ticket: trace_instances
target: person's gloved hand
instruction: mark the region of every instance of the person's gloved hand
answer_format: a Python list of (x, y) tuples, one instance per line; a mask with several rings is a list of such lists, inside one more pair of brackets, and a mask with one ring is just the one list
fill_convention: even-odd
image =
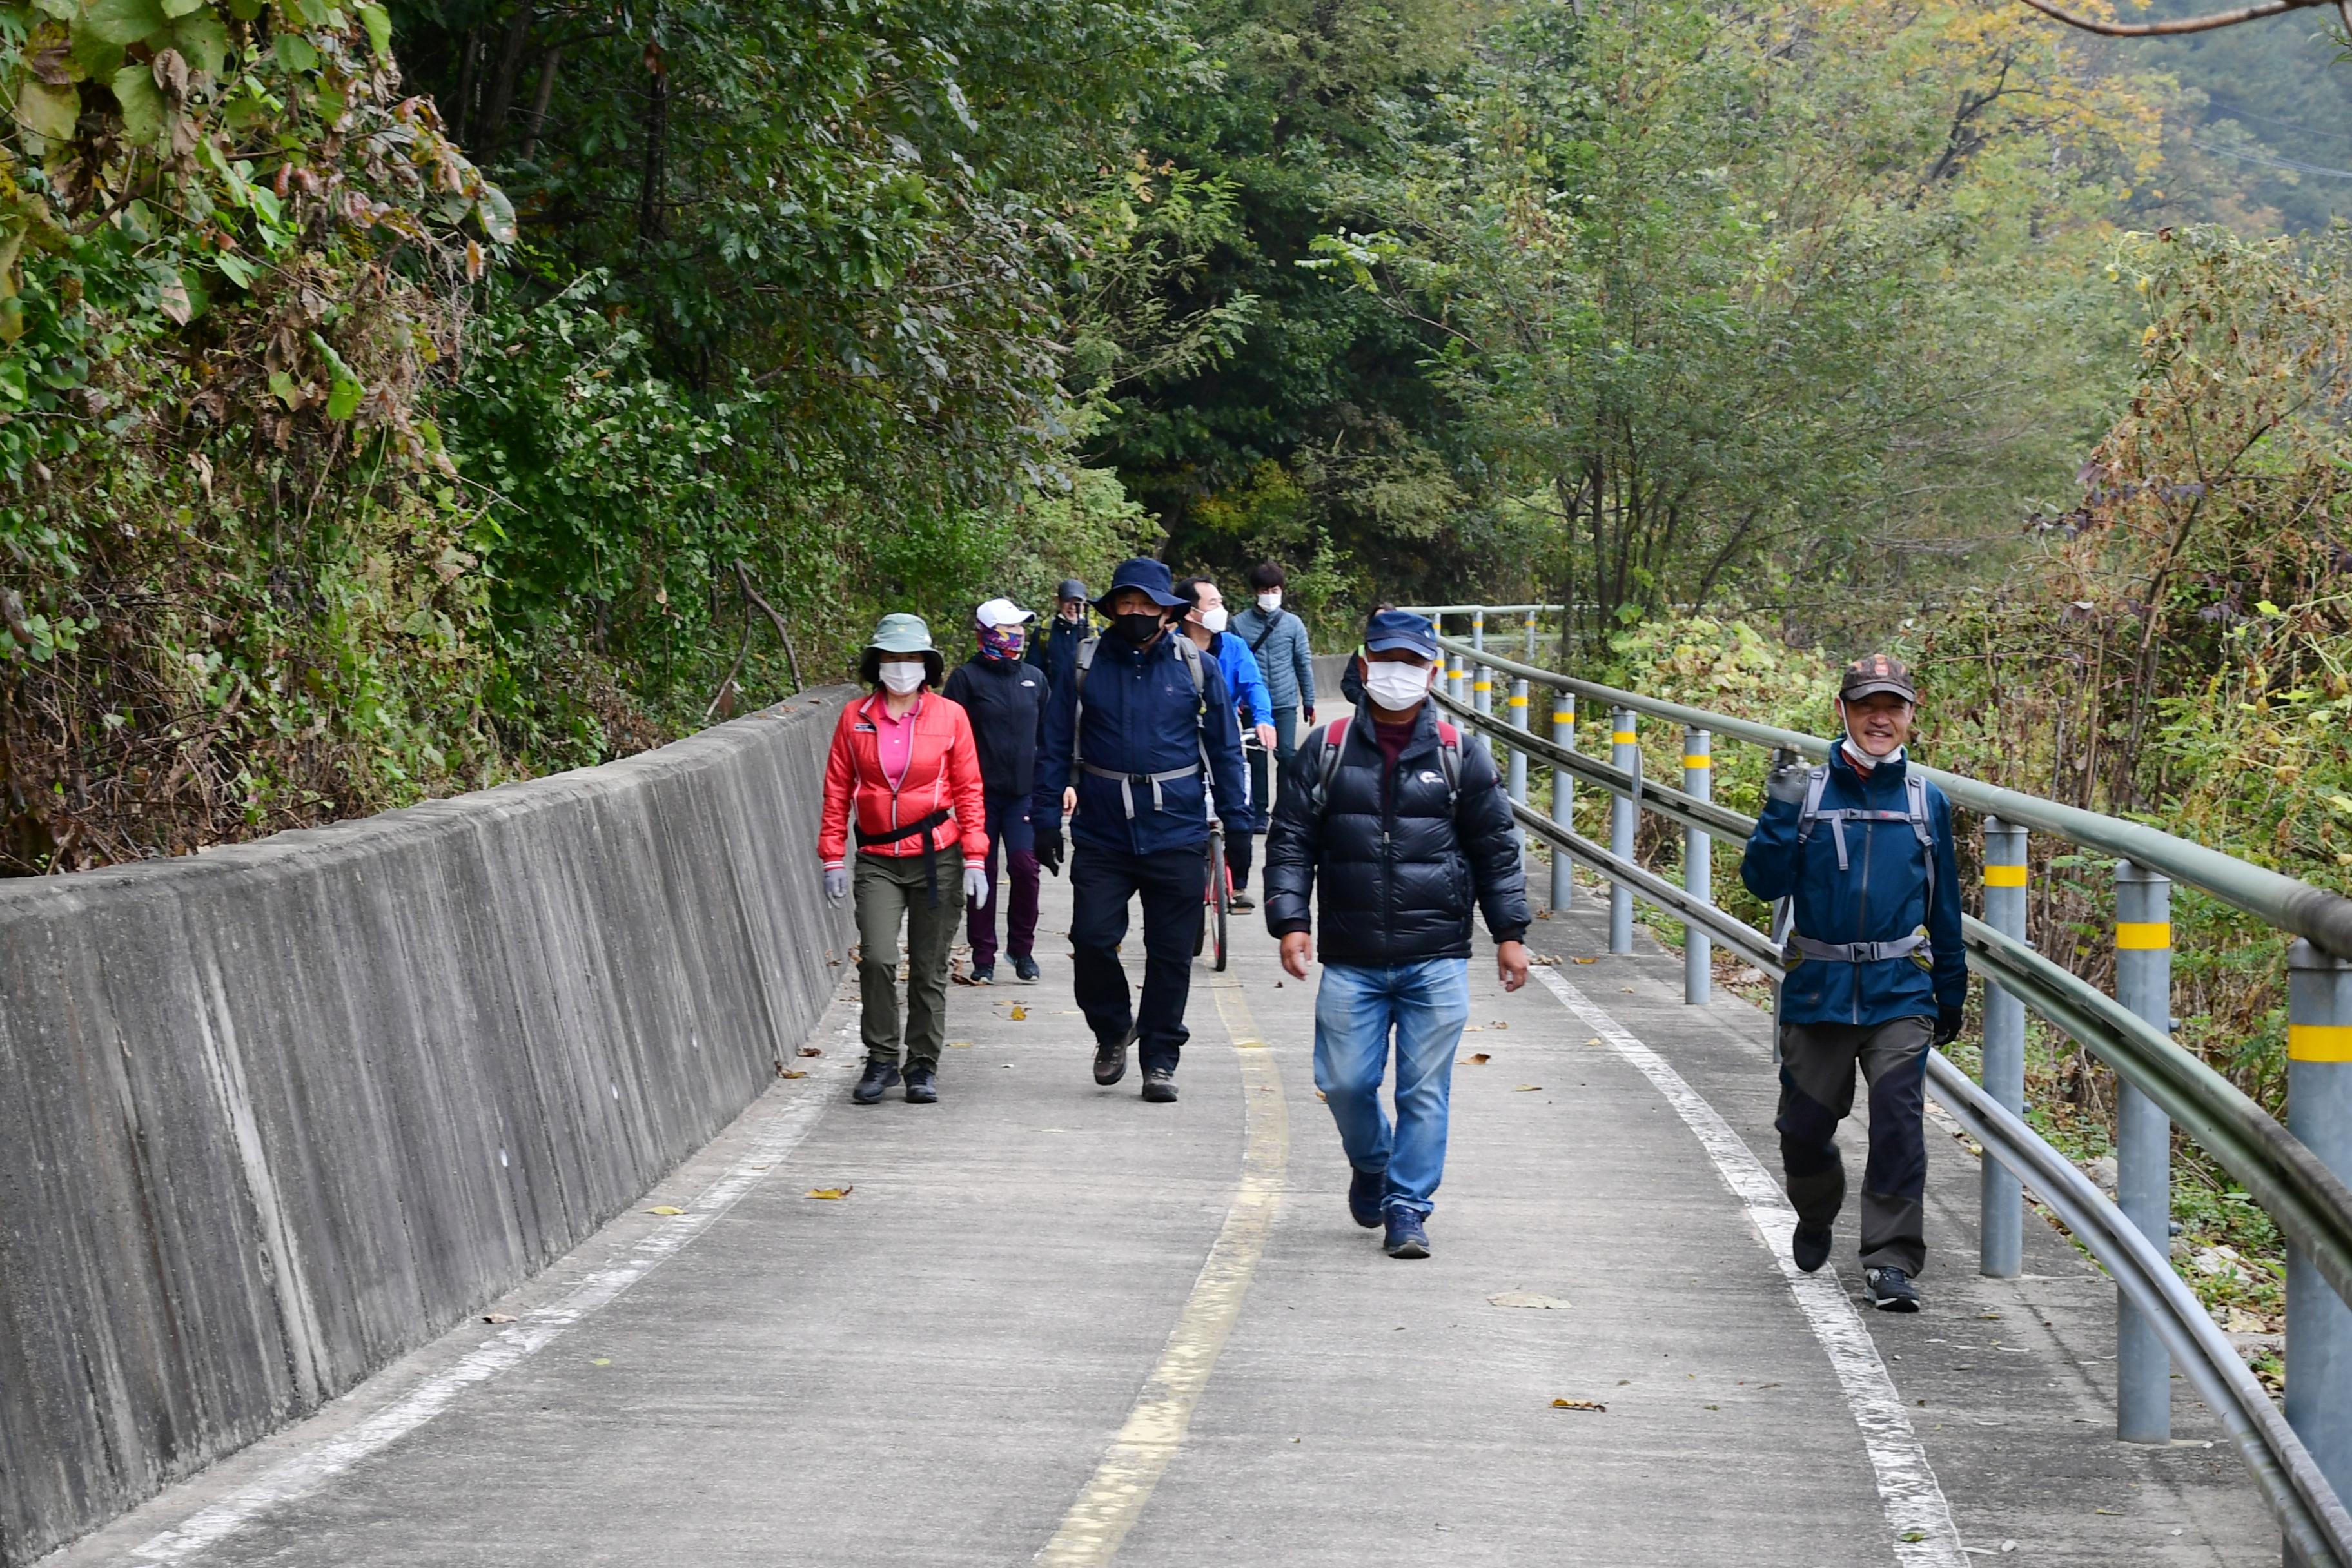
[(1801, 806), (1805, 797), (1810, 770), (1800, 758), (1790, 753), (1776, 763), (1768, 776), (1766, 792), (1771, 800)]
[(964, 895), (967, 904), (976, 905), (986, 901), (989, 893), (987, 871), (984, 868), (974, 865), (965, 867), (962, 873)]
[(1933, 1035), (1933, 1045), (1938, 1048), (1948, 1047), (1959, 1037), (1962, 1028), (1963, 1016), (1960, 1010), (1939, 1010)]
[(823, 874), (824, 893), (831, 904), (837, 906), (843, 902), (849, 890), (849, 874), (845, 867), (825, 868)]
[(1059, 876), (1065, 851), (1064, 837), (1060, 827), (1038, 828), (1034, 835), (1034, 856), (1040, 866), (1052, 874)]

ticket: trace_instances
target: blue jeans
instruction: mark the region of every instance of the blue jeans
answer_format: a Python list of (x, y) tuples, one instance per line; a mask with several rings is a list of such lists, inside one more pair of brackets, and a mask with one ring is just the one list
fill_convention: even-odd
[[(1470, 1010), (1466, 959), (1444, 958), (1384, 967), (1326, 965), (1316, 1002), (1315, 1080), (1335, 1118), (1348, 1159), (1360, 1171), (1386, 1173), (1382, 1203), (1427, 1216), (1442, 1176), (1447, 1138), (1451, 1068)], [(1392, 1129), (1380, 1099), (1394, 1030), (1396, 1121)]]

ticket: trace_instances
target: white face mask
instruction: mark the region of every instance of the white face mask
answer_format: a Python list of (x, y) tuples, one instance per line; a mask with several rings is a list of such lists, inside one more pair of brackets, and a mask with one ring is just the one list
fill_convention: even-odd
[(1282, 595), (1279, 589), (1258, 594), (1255, 598), (1255, 603), (1261, 611), (1270, 615), (1278, 610), (1282, 603)]
[(1368, 661), (1365, 686), (1368, 694), (1376, 706), (1392, 710), (1410, 708), (1423, 700), (1430, 689), (1433, 667), (1395, 661)]
[(1212, 635), (1224, 632), (1229, 621), (1228, 612), (1222, 606), (1202, 612), (1200, 623)]
[(878, 676), (883, 686), (893, 694), (905, 695), (915, 691), (923, 685), (927, 673), (926, 664), (919, 660), (915, 662), (883, 662), (878, 665)]

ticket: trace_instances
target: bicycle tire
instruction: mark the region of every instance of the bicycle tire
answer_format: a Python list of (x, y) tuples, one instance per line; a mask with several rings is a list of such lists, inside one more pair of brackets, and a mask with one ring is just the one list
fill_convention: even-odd
[[(1223, 837), (1221, 829), (1213, 823), (1207, 847), (1208, 878), (1204, 879), (1204, 906), (1213, 903), (1213, 876), (1223, 861)], [(1203, 953), (1208, 931), (1208, 910), (1204, 907), (1204, 919), (1202, 926), (1196, 932), (1193, 956), (1197, 959)]]
[(1229, 874), (1221, 861), (1213, 870), (1214, 941), (1213, 971), (1222, 973), (1227, 968), (1228, 950), (1227, 940), (1231, 882)]

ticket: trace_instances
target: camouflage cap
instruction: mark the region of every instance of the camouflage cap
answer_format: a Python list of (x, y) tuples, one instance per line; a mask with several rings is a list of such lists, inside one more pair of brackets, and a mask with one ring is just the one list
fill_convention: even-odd
[(1844, 669), (1839, 693), (1840, 700), (1852, 700), (1877, 693), (1890, 693), (1900, 696), (1905, 701), (1916, 704), (1916, 692), (1910, 671), (1902, 662), (1884, 653), (1874, 653), (1854, 660)]

